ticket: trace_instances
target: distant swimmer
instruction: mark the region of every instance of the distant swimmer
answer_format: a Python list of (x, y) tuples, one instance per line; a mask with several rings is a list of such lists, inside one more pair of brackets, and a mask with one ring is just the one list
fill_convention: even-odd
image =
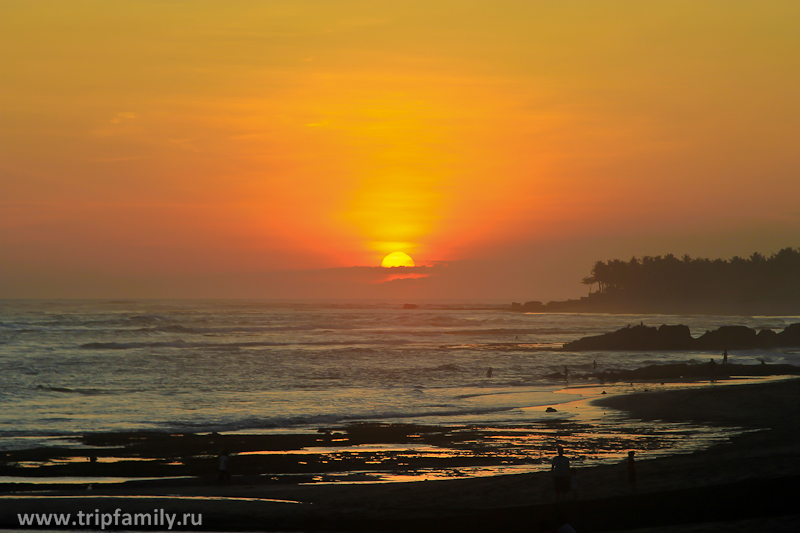
[(486, 373), (486, 377), (488, 378), (492, 378), (493, 376), (493, 368), (491, 367), (489, 367)]

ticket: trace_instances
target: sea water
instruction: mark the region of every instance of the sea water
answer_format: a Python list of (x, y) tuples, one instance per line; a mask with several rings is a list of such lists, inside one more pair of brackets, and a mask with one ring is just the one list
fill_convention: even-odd
[[(799, 317), (747, 317), (514, 313), (494, 305), (434, 303), (407, 310), (397, 303), (355, 302), (175, 301), (36, 301), (0, 301), (0, 449), (18, 449), (57, 443), (60, 438), (105, 431), (236, 432), (309, 431), (356, 422), (495, 425), (523, 423), (544, 415), (539, 406), (559, 404), (580, 397), (580, 391), (563, 392), (564, 382), (553, 375), (568, 367), (573, 376), (592, 372), (595, 360), (599, 370), (630, 369), (652, 364), (707, 361), (720, 355), (706, 352), (560, 352), (562, 343), (634, 324), (687, 324), (695, 336), (721, 325), (737, 324), (781, 330)], [(800, 363), (800, 355), (789, 351), (731, 352), (731, 363)]]

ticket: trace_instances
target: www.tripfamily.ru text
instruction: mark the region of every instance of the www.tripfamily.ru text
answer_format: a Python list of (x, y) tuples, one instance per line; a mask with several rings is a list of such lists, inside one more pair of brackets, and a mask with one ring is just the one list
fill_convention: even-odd
[(124, 513), (118, 508), (112, 513), (100, 513), (98, 509), (88, 513), (79, 510), (75, 516), (70, 513), (26, 513), (17, 515), (20, 526), (40, 526), (98, 527), (102, 530), (109, 526), (139, 527), (166, 526), (169, 531), (175, 526), (181, 527), (202, 525), (202, 513), (185, 513), (181, 516), (177, 513), (167, 513), (162, 509), (154, 509), (152, 513)]

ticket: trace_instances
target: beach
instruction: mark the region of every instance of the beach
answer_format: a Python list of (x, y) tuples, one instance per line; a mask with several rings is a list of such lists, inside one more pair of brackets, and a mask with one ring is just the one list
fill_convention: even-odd
[(745, 430), (707, 449), (638, 461), (638, 490), (629, 488), (623, 463), (581, 468), (578, 499), (556, 504), (548, 472), (397, 483), (353, 483), (279, 484), (257, 483), (254, 479), (236, 475), (230, 485), (217, 485), (212, 478), (189, 484), (165, 481), (137, 487), (118, 486), (76, 490), (5, 491), (0, 499), (3, 528), (19, 527), (16, 513), (75, 513), (81, 509), (85, 512), (113, 513), (116, 508), (131, 513), (164, 509), (168, 513), (203, 513), (203, 524), (178, 529), (237, 530), (439, 531), (444, 530), (542, 530), (561, 511), (566, 511), (577, 531), (612, 531), (629, 529), (683, 527), (691, 523), (694, 531), (704, 531), (703, 524), (731, 531), (747, 531), (755, 523), (774, 524), (774, 531), (794, 530), (800, 520), (793, 502), (800, 479), (800, 432), (796, 423), (800, 409), (800, 379), (786, 379), (768, 382), (740, 384), (706, 384), (675, 390), (617, 394), (593, 401), (591, 408), (619, 410), (632, 419), (645, 421), (684, 422)]

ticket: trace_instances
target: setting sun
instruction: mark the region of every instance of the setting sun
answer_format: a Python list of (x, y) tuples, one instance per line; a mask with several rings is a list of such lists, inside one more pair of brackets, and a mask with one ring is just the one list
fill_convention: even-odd
[(397, 267), (414, 267), (415, 265), (414, 261), (408, 254), (401, 252), (393, 252), (388, 255), (383, 259), (382, 263), (382, 267), (386, 268)]

